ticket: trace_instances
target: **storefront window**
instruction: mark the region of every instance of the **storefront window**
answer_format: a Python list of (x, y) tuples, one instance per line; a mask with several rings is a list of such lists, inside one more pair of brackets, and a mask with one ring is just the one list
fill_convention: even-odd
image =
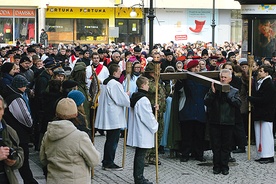
[(69, 32), (73, 31), (73, 19), (46, 19), (46, 24), (45, 28), (47, 32)]
[(12, 22), (13, 24), (13, 19), (11, 18), (0, 18), (0, 43), (2, 43), (11, 44), (13, 40), (13, 26)]
[(74, 33), (73, 35), (74, 27), (74, 19), (46, 19), (46, 24), (45, 29), (48, 34), (48, 39), (50, 43), (55, 43), (57, 44), (61, 42), (66, 43), (72, 43), (74, 40)]
[(31, 43), (31, 41), (35, 39), (35, 18), (15, 18), (15, 20), (14, 35), (15, 39), (19, 39), (20, 42), (26, 42), (27, 44)]
[(76, 19), (77, 32), (76, 39), (80, 41), (90, 41), (107, 42), (108, 40), (108, 20), (106, 19)]

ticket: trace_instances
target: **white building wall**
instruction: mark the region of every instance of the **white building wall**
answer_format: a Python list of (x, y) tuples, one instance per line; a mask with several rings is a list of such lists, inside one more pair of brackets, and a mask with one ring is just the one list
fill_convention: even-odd
[(230, 41), (231, 35), (231, 10), (219, 10), (219, 18), (217, 22), (216, 20), (217, 30), (215, 38), (216, 36), (216, 43), (220, 45), (223, 44), (224, 41)]

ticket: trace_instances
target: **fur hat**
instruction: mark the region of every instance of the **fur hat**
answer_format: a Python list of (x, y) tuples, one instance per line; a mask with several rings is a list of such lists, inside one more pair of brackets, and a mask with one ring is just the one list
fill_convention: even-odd
[(56, 110), (56, 115), (58, 118), (65, 119), (65, 120), (68, 119), (76, 118), (78, 114), (77, 106), (74, 100), (70, 98), (64, 98), (60, 100), (57, 105)]
[(134, 47), (134, 52), (141, 52), (142, 49), (137, 45), (138, 46)]
[(199, 61), (194, 59), (194, 60), (189, 61), (187, 65), (187, 69), (193, 68), (194, 67), (198, 65), (199, 63)]
[(4, 73), (8, 73), (13, 69), (14, 63), (6, 62), (2, 65), (1, 70), (1, 72)]
[(20, 75), (16, 75), (13, 79), (11, 85), (13, 87), (17, 89), (20, 88), (25, 87), (27, 86), (29, 82), (28, 81), (24, 76)]
[(77, 90), (73, 90), (69, 92), (67, 96), (69, 98), (73, 99), (75, 102), (77, 106), (79, 106), (85, 101), (85, 97), (81, 91)]
[(173, 55), (173, 52), (169, 49), (168, 49), (164, 51), (165, 56)]

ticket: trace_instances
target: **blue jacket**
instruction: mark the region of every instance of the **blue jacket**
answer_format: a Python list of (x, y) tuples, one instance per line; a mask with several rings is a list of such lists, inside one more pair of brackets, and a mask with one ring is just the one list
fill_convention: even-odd
[(187, 79), (183, 81), (182, 80), (182, 84), (178, 83), (178, 85), (183, 86), (185, 91), (186, 99), (184, 107), (180, 110), (179, 114), (179, 118), (180, 122), (189, 121), (193, 120), (194, 121), (205, 122), (207, 121), (206, 117), (206, 113), (204, 103), (204, 99), (205, 95), (208, 91), (209, 88), (204, 86), (197, 82)]

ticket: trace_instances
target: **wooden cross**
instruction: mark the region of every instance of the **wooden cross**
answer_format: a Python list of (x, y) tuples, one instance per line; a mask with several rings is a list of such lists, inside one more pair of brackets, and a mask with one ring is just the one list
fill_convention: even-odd
[(187, 71), (187, 72), (168, 73), (161, 73), (160, 76), (162, 80), (181, 79), (190, 79), (194, 81), (198, 82), (205, 86), (210, 87), (211, 87), (211, 83), (214, 82), (215, 88), (216, 89), (223, 92), (229, 92), (230, 90), (230, 85), (228, 84), (224, 84), (220, 83), (220, 81), (212, 79), (214, 78), (218, 78), (219, 76), (219, 71), (213, 71), (201, 72), (195, 73)]

